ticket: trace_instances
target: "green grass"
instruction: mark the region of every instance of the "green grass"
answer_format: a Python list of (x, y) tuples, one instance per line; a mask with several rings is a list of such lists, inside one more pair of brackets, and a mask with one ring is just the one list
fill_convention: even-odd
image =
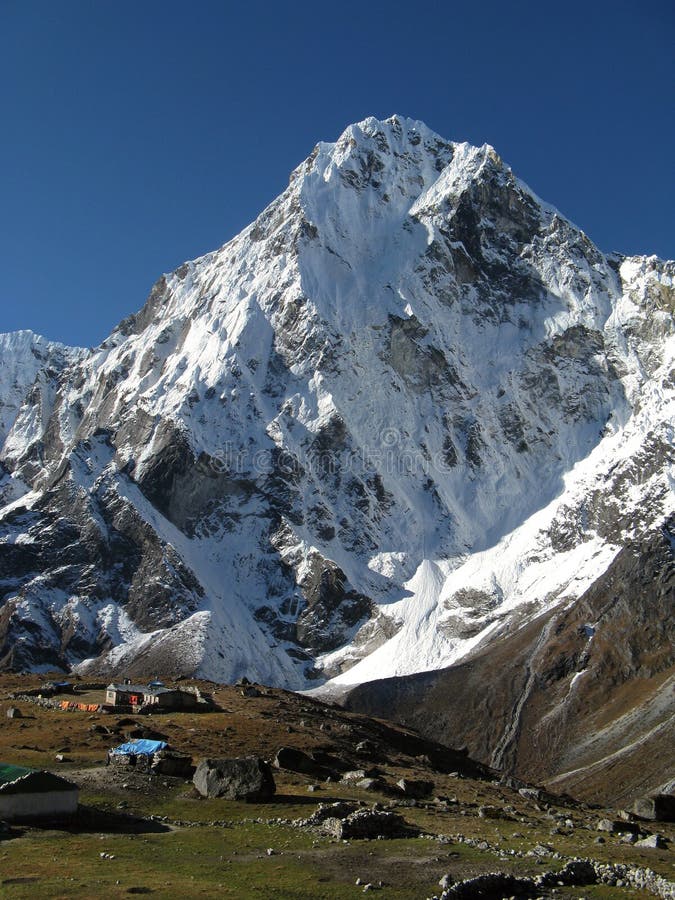
[[(134, 835), (64, 835), (60, 832), (31, 830), (22, 837), (0, 845), (3, 898), (75, 897), (88, 898), (100, 894), (110, 897), (126, 896), (130, 888), (150, 890), (155, 897), (229, 896), (240, 898), (264, 896), (271, 898), (338, 898), (355, 896), (355, 871), (366, 878), (368, 869), (385, 868), (387, 858), (422, 860), (437, 849), (425, 840), (361, 842), (348, 845), (317, 838), (307, 831), (248, 823), (232, 828), (195, 827), (162, 834)], [(417, 896), (417, 889), (431, 891), (439, 877), (427, 877), (422, 863), (416, 876), (386, 888), (387, 896), (397, 898)], [(266, 856), (267, 846), (275, 848), (274, 856)], [(100, 858), (101, 852), (113, 855), (114, 859)]]

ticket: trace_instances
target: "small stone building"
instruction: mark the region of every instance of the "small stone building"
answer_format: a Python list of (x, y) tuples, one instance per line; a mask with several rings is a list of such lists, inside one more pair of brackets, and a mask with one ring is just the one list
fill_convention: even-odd
[(13, 821), (35, 821), (55, 819), (71, 816), (77, 811), (79, 790), (75, 784), (59, 776), (47, 771), (0, 763), (0, 820)]
[(112, 683), (106, 687), (106, 705), (130, 709), (135, 712), (154, 710), (158, 711), (167, 710), (193, 709), (199, 705), (199, 697), (195, 692), (169, 688), (156, 681), (143, 686), (126, 682), (119, 684)]
[(191, 756), (173, 750), (163, 741), (144, 739), (139, 739), (126, 742), (108, 752), (106, 765), (127, 766), (152, 774), (180, 777), (192, 777), (194, 771)]

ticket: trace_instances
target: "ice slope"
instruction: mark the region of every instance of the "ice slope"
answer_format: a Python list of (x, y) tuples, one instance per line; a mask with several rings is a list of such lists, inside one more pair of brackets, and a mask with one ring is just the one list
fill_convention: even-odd
[(0, 458), (14, 483), (31, 490), (30, 502), (0, 509), (0, 588), (6, 609), (3, 653), (27, 666), (48, 655), (53, 664), (193, 671), (227, 681), (240, 674), (297, 688), (333, 677), (345, 682), (442, 666), (550, 605), (569, 602), (607, 566), (627, 536), (656, 527), (672, 510), (672, 265), (658, 260), (607, 258), (554, 208), (542, 203), (490, 148), (447, 142), (418, 122), (395, 117), (352, 124), (335, 143), (323, 143), (292, 173), (288, 189), (232, 242), (158, 280), (141, 312), (122, 322), (108, 339), (49, 384), (38, 383), (15, 415)]

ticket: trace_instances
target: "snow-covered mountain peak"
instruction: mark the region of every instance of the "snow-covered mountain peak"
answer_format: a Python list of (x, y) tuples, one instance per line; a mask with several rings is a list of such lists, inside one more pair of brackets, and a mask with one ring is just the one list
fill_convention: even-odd
[[(643, 530), (665, 517), (672, 504), (665, 418), (673, 397), (665, 375), (672, 330), (672, 266), (653, 260), (608, 260), (579, 230), (520, 182), (491, 147), (447, 142), (418, 122), (397, 117), (353, 124), (333, 143), (322, 143), (294, 173), (286, 190), (225, 246), (160, 278), (140, 312), (124, 321), (102, 345), (48, 383), (38, 381), (16, 415), (1, 458), (13, 482), (32, 490), (30, 505), (1, 508), (0, 585), (5, 585), (7, 637), (19, 641), (14, 655), (28, 663), (35, 651), (34, 634), (70, 635), (47, 640), (53, 662), (115, 668), (129, 663), (156, 670), (183, 666), (223, 680), (240, 674), (294, 686), (335, 675), (348, 680), (441, 665), (542, 607), (574, 597), (609, 562), (632, 525), (616, 505), (638, 512)], [(642, 460), (643, 477), (629, 463), (634, 453)]]

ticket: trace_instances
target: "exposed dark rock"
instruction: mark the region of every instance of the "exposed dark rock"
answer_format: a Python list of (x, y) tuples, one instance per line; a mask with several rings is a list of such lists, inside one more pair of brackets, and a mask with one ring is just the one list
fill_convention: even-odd
[(324, 779), (332, 774), (331, 770), (317, 762), (312, 756), (298, 749), (286, 747), (282, 747), (278, 751), (272, 763), (274, 767), (309, 775), (315, 777)]
[(302, 579), (300, 586), (307, 604), (298, 617), (296, 627), (296, 638), (300, 645), (316, 652), (331, 650), (343, 642), (348, 632), (371, 611), (371, 600), (349, 588), (345, 574), (334, 562), (327, 560), (315, 553), (312, 557), (309, 569)]
[(256, 801), (268, 799), (275, 793), (276, 788), (271, 769), (265, 761), (257, 757), (204, 759), (198, 765), (193, 778), (194, 786), (202, 796), (212, 798), (222, 798), (235, 800)]
[(404, 796), (415, 799), (422, 799), (432, 795), (435, 787), (433, 781), (403, 778), (396, 783), (396, 787)]

